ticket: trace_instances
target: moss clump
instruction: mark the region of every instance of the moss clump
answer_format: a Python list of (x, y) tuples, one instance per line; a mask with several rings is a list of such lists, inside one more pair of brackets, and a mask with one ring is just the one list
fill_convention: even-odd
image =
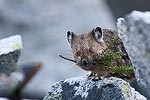
[(103, 55), (102, 53), (101, 57), (98, 62), (98, 65), (106, 66), (110, 67), (114, 65), (114, 63), (113, 62), (121, 59), (122, 57), (121, 58), (121, 53), (119, 52), (113, 52), (111, 50), (103, 52)]
[(109, 69), (112, 74), (120, 74), (129, 72), (133, 72), (133, 67), (131, 66), (122, 66), (124, 65), (118, 67), (118, 66), (113, 67), (109, 67), (111, 68)]
[(101, 57), (97, 59), (97, 65), (100, 66), (105, 66), (107, 69), (109, 71), (113, 74), (120, 74), (129, 72), (133, 72), (133, 68), (131, 64), (127, 65), (126, 64), (122, 62), (123, 52), (118, 50), (115, 50), (115, 48), (119, 45), (121, 45), (120, 42), (121, 44), (121, 40), (117, 37), (113, 37), (109, 42), (108, 44), (108, 48), (102, 52), (103, 53), (99, 56)]

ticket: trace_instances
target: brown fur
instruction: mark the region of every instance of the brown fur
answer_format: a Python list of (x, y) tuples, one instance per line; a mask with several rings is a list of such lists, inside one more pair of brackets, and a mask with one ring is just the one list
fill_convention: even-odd
[[(74, 60), (78, 63), (77, 64), (79, 63), (77, 62), (85, 58), (86, 59), (90, 59), (95, 60), (96, 56), (101, 54), (104, 50), (108, 48), (109, 44), (109, 40), (110, 41), (112, 37), (118, 37), (118, 36), (117, 32), (106, 29), (104, 29), (102, 30), (103, 34), (103, 41), (99, 42), (95, 39), (93, 32), (93, 31), (81, 34), (80, 35), (74, 34), (72, 39), (71, 46)], [(92, 65), (92, 66), (88, 68), (84, 68), (84, 67), (79, 65), (81, 68), (94, 73), (98, 74), (99, 77), (103, 76), (104, 77), (112, 76), (106, 69), (105, 67), (107, 66), (98, 66)], [(122, 41), (120, 39), (120, 44), (118, 44), (116, 49), (118, 50), (116, 51), (120, 51), (125, 55), (123, 56), (127, 59), (123, 59), (125, 64), (129, 65), (131, 64), (130, 60), (124, 48)], [(132, 78), (131, 79), (135, 78), (133, 73), (129, 73), (129, 79), (131, 75)]]

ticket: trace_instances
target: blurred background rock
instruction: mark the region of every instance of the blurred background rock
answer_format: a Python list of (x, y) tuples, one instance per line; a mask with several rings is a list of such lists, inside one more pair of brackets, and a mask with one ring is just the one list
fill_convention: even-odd
[(71, 77), (73, 77), (87, 74), (86, 72), (73, 65), (71, 62), (62, 60), (58, 57), (58, 53), (68, 56), (71, 56), (71, 50), (67, 42), (66, 37), (66, 32), (69, 30), (76, 32), (85, 32), (90, 30), (96, 26), (100, 26), (106, 28), (114, 29), (114, 22), (113, 17), (109, 9), (104, 1), (94, 0), (85, 0), (83, 3), (83, 0), (77, 0), (73, 1), (67, 0), (25, 0), (0, 0), (0, 38), (3, 38), (12, 35), (16, 34), (20, 34), (23, 39), (24, 48), (22, 51), (21, 58), (19, 63), (27, 63), (33, 61), (39, 61), (43, 62), (44, 67), (43, 68), (26, 87), (22, 94), (26, 97), (39, 98), (43, 98), (46, 93), (54, 82), (62, 80)]
[(118, 17), (121, 17), (126, 14), (130, 13), (132, 10), (145, 11), (149, 11), (150, 10), (150, 6), (148, 5), (150, 5), (150, 1), (148, 0), (141, 0), (143, 1), (137, 0), (106, 0), (107, 3), (109, 7), (113, 13), (113, 14), (116, 20)]
[[(25, 63), (33, 61), (42, 61), (44, 66), (38, 74), (32, 79), (23, 92), (23, 97), (36, 98), (43, 98), (46, 93), (50, 87), (53, 83), (67, 78), (72, 77), (83, 75), (87, 73), (76, 66), (74, 66), (71, 62), (62, 60), (58, 57), (58, 53), (68, 56), (71, 56), (71, 50), (67, 42), (66, 37), (66, 32), (69, 30), (79, 33), (82, 32), (90, 31), (93, 27), (100, 26), (103, 28), (106, 28), (115, 30), (115, 22), (116, 22), (115, 18), (122, 16), (127, 13), (132, 11), (135, 8), (132, 5), (139, 8), (140, 7), (146, 7), (142, 10), (148, 10), (147, 6), (137, 3), (146, 1), (145, 4), (147, 4), (148, 0), (140, 1), (132, 0), (134, 1), (124, 0), (120, 0), (122, 1), (116, 0), (75, 0), (74, 1), (68, 0), (0, 0), (0, 38), (3, 38), (12, 35), (16, 34), (20, 34), (23, 38), (24, 48), (22, 51), (21, 58), (19, 63)], [(140, 4), (140, 6), (137, 6), (136, 3)], [(123, 3), (128, 1), (130, 3)], [(131, 6), (128, 5), (131, 4)], [(128, 11), (125, 10), (128, 9)]]

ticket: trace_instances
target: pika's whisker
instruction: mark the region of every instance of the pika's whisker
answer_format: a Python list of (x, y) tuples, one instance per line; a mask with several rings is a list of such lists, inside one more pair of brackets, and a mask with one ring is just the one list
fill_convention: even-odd
[(59, 54), (58, 55), (58, 56), (66, 60), (72, 61), (72, 62), (76, 63), (76, 61), (72, 59), (67, 58)]

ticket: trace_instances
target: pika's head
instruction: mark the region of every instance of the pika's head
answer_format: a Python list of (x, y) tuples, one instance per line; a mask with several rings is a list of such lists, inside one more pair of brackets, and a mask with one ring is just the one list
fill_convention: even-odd
[(85, 33), (78, 35), (70, 31), (67, 32), (67, 37), (68, 41), (71, 46), (74, 60), (75, 60), (76, 64), (80, 66), (82, 68), (86, 70), (88, 70), (92, 67), (96, 65), (94, 63), (98, 55), (99, 56), (106, 48), (107, 47), (105, 42), (103, 38), (103, 32), (101, 28), (99, 27), (97, 27), (95, 28), (90, 32)]

